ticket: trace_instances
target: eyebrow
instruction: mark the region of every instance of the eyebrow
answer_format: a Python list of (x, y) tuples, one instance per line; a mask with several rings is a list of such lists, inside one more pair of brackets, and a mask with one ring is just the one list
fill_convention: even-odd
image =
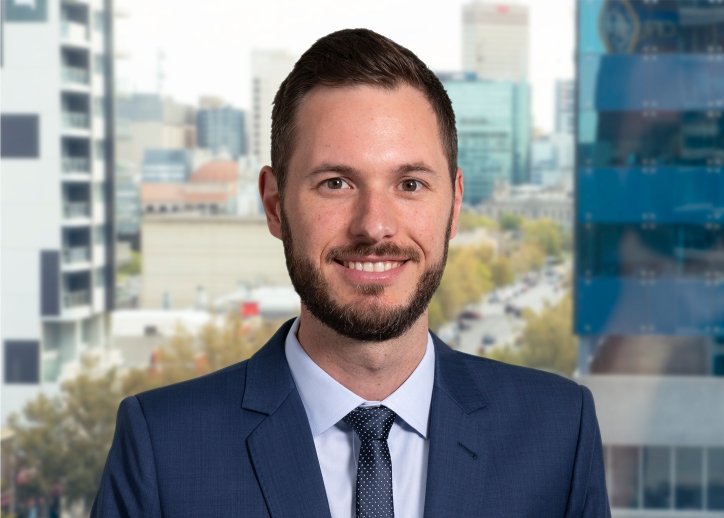
[[(321, 174), (328, 173), (335, 173), (347, 175), (361, 174), (361, 171), (353, 167), (341, 164), (323, 163), (309, 171), (306, 176), (311, 177)], [(419, 172), (428, 173), (437, 176), (439, 173), (422, 162), (416, 162), (414, 163), (404, 164), (398, 167), (394, 171), (395, 176), (413, 172)]]

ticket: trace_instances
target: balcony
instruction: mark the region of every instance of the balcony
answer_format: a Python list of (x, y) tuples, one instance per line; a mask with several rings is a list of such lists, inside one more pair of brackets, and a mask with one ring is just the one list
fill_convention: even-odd
[(62, 79), (64, 83), (83, 85), (89, 85), (89, 73), (88, 69), (84, 68), (69, 66), (62, 66)]
[(88, 40), (88, 30), (87, 25), (68, 20), (62, 20), (60, 25), (61, 29), (61, 37), (64, 41), (75, 44), (87, 44)]
[(71, 129), (88, 129), (90, 126), (90, 119), (88, 113), (78, 112), (66, 111), (62, 113), (63, 119), (63, 127)]
[(91, 296), (89, 290), (83, 290), (81, 291), (72, 291), (63, 293), (63, 309), (69, 309), (76, 308), (90, 305)]
[(89, 202), (65, 202), (64, 205), (64, 217), (68, 219), (87, 218), (91, 216), (91, 210)]
[(90, 173), (90, 160), (87, 158), (65, 157), (62, 159), (63, 172), (68, 174), (79, 173)]
[(63, 249), (63, 256), (64, 264), (68, 264), (85, 263), (90, 261), (90, 248), (86, 246), (79, 247), (71, 247)]

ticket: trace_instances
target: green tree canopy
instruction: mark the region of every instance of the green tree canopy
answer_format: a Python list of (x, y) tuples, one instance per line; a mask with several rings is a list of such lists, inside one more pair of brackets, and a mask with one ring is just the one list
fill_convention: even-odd
[(501, 213), (499, 220), (499, 226), (501, 230), (506, 231), (517, 231), (521, 229), (523, 225), (524, 221), (523, 217), (519, 215), (511, 213)]

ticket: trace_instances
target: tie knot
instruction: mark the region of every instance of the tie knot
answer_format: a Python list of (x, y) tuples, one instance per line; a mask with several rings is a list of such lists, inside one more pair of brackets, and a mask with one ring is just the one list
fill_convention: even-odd
[(395, 412), (384, 406), (377, 407), (358, 407), (343, 418), (344, 422), (353, 428), (359, 437), (361, 441), (372, 440), (387, 440), (391, 428), (394, 421), (397, 416)]

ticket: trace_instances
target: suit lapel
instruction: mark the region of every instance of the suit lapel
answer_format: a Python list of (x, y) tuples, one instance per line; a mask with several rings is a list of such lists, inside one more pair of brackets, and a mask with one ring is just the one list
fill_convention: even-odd
[(486, 402), (473, 380), (459, 353), (453, 351), (433, 335), (436, 353), (435, 381), (431, 409), (429, 455), (424, 517), (429, 518), (455, 516), (481, 516), (484, 504), (482, 496), (486, 491), (492, 472), (491, 452), (481, 432), (483, 428), (476, 413), (483, 412)]
[(243, 410), (268, 415), (247, 438), (248, 450), (261, 488), (272, 518), (307, 518), (330, 517), (330, 512), (323, 480), (311, 431), (306, 413), (293, 381), (284, 352), (284, 343), (292, 321), (283, 325), (275, 335), (248, 363), (246, 384), (242, 406)]

